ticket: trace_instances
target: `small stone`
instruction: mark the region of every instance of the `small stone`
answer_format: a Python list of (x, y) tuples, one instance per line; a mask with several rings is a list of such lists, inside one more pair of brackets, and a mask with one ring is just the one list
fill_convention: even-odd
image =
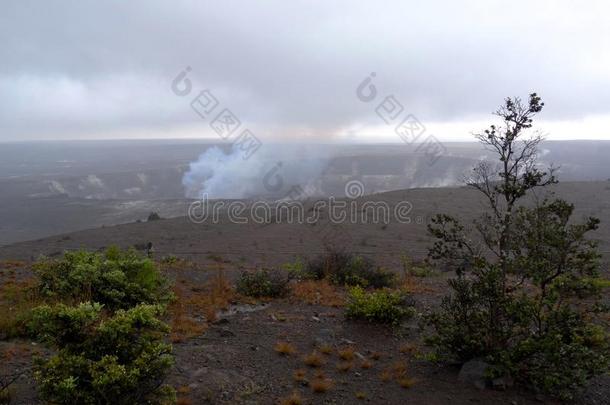
[(236, 335), (233, 332), (226, 328), (220, 328), (219, 331), (220, 336), (223, 337), (232, 337)]
[(311, 319), (316, 322), (320, 322), (321, 321), (319, 317), (315, 316), (311, 316), (313, 317)]
[(463, 364), (458, 376), (458, 380), (464, 383), (470, 384), (480, 389), (485, 389), (487, 382), (486, 377), (489, 364), (481, 359), (473, 359)]
[(505, 377), (500, 377), (492, 380), (492, 384), (493, 388), (500, 390), (504, 390), (514, 385), (514, 380), (509, 376), (503, 376)]

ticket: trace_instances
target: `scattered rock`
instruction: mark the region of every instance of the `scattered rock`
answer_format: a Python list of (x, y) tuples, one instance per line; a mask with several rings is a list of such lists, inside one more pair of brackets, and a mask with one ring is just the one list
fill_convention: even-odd
[(235, 332), (234, 334), (232, 331), (227, 328), (220, 328), (219, 327), (218, 332), (221, 337), (231, 337), (235, 336)]
[(480, 389), (485, 389), (487, 382), (486, 374), (490, 366), (488, 363), (481, 359), (473, 359), (463, 364), (458, 376), (458, 380), (464, 383), (472, 385)]
[(314, 315), (314, 316), (311, 317), (312, 320), (316, 322), (320, 322), (321, 321), (320, 318)]
[(504, 390), (514, 385), (514, 380), (509, 376), (503, 376), (505, 377), (500, 377), (492, 380), (492, 388), (500, 390)]
[(218, 325), (228, 324), (230, 322), (229, 319), (225, 318), (221, 318), (213, 322), (213, 324)]

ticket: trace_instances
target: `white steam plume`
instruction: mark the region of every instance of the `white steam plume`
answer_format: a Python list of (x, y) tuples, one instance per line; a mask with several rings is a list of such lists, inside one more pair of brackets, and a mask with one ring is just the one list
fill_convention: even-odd
[(266, 143), (248, 159), (244, 159), (242, 154), (235, 145), (228, 153), (217, 147), (211, 147), (199, 156), (197, 161), (190, 163), (189, 169), (184, 175), (182, 181), (186, 191), (186, 196), (190, 198), (200, 198), (204, 193), (211, 199), (242, 199), (255, 197), (282, 198), (292, 186), (299, 186), (307, 191), (310, 196), (322, 193), (319, 189), (319, 178), (328, 164), (331, 154), (328, 147), (322, 146), (307, 146), (299, 144), (278, 145)]

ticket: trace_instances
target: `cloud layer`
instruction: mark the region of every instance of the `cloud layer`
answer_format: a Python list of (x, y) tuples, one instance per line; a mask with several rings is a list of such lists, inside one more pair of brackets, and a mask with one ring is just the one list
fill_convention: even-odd
[(610, 138), (606, 129), (610, 115), (610, 26), (607, 22), (610, 4), (604, 1), (590, 1), (585, 4), (568, 1), (462, 1), (388, 1), (384, 2), (346, 1), (222, 1), (45, 2), (16, 0), (2, 3), (0, 16), (0, 141), (30, 139), (171, 136), (213, 136), (207, 124), (189, 108), (189, 101), (171, 93), (171, 80), (188, 65), (192, 68), (190, 78), (197, 89), (208, 89), (261, 137), (327, 137), (351, 131), (368, 136), (380, 123), (372, 105), (360, 102), (354, 92), (364, 77), (375, 71), (377, 88), (384, 95), (393, 95), (431, 129), (437, 124), (440, 138), (459, 139), (466, 134), (456, 133), (458, 126), (487, 119), (491, 110), (507, 95), (526, 95), (535, 89), (548, 104), (544, 116), (551, 126), (565, 122), (571, 133), (579, 130), (579, 123), (592, 122), (571, 138)]

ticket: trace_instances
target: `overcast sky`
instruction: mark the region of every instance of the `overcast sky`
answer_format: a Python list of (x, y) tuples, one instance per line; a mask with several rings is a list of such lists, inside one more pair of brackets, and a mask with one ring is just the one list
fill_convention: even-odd
[[(610, 139), (610, 2), (606, 1), (284, 1), (38, 1), (11, 0), (0, 2), (0, 140), (177, 137), (214, 137), (208, 124), (214, 116), (203, 119), (190, 108), (190, 101), (205, 88), (220, 101), (215, 112), (228, 107), (238, 119), (261, 138), (300, 139), (396, 139), (392, 126), (384, 124), (374, 110), (390, 94), (404, 106), (403, 114), (414, 114), (430, 132), (445, 140), (470, 139), (469, 131), (481, 129), (491, 118), (490, 114), (506, 96), (523, 96), (536, 90), (547, 104), (540, 125), (550, 139)], [(172, 80), (189, 65), (192, 90), (186, 97), (172, 93)], [(365, 103), (356, 96), (356, 87), (373, 71), (377, 98)]]

